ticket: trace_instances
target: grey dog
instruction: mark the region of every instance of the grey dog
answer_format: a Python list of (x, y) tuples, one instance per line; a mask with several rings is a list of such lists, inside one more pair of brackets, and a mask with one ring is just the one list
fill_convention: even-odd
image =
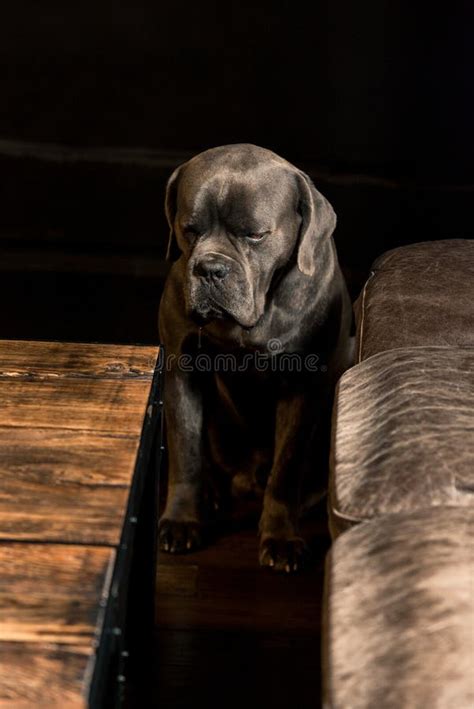
[[(269, 150), (248, 144), (234, 144), (207, 150), (177, 168), (168, 180), (165, 209), (170, 228), (168, 256), (174, 262), (167, 279), (160, 307), (159, 328), (169, 364), (165, 382), (165, 414), (169, 459), (168, 500), (159, 524), (159, 541), (161, 549), (175, 553), (193, 550), (203, 544), (213, 508), (228, 483), (229, 491), (262, 492), (263, 506), (259, 527), (261, 564), (279, 570), (294, 571), (304, 564), (307, 548), (298, 527), (302, 514), (324, 489), (325, 447), (325, 425), (336, 380), (352, 360), (352, 306), (338, 262), (332, 235), (337, 219), (331, 206), (302, 171)], [(198, 357), (205, 354), (212, 366), (197, 367)], [(223, 353), (230, 355), (225, 367), (216, 366)]]

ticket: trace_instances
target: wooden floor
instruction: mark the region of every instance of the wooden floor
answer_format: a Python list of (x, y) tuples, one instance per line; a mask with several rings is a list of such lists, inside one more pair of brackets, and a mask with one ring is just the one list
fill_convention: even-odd
[(320, 705), (320, 628), (324, 557), (329, 545), (324, 502), (304, 527), (313, 553), (311, 568), (297, 576), (280, 575), (258, 567), (256, 526), (258, 517), (258, 504), (241, 504), (230, 526), (212, 546), (190, 555), (172, 556), (161, 553), (159, 558), (157, 584), (157, 621), (154, 658), (155, 690), (153, 705), (162, 709), (179, 709), (192, 706), (242, 708), (246, 706), (316, 708)]

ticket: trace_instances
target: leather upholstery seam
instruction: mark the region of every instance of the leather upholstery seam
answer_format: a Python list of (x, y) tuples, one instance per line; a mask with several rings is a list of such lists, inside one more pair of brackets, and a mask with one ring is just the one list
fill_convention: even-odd
[(372, 519), (371, 517), (357, 517), (349, 515), (339, 511), (335, 507), (331, 505), (331, 513), (339, 519), (356, 524)]
[(359, 346), (357, 358), (357, 363), (361, 363), (362, 348), (365, 318), (366, 291), (369, 283), (375, 274), (375, 270), (371, 270), (370, 274), (364, 286), (362, 294), (361, 315), (360, 327), (359, 332)]

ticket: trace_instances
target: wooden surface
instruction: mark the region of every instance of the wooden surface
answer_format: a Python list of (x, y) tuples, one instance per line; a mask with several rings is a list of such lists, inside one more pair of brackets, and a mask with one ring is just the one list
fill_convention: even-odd
[(2, 341), (0, 345), (0, 641), (0, 707), (85, 707), (116, 554), (120, 539), (143, 423), (159, 348), (152, 347)]
[[(305, 572), (290, 576), (259, 567), (257, 527), (260, 508), (258, 503), (239, 503), (230, 525), (207, 548), (188, 555), (174, 556), (160, 553), (158, 562), (156, 609), (157, 622), (154, 659), (155, 691), (152, 706), (162, 709), (186, 709), (190, 706), (204, 706), (209, 709), (253, 707), (316, 709), (320, 706), (320, 648), (321, 612), (324, 560), (329, 543), (324, 501), (303, 527), (313, 553), (312, 564)], [(137, 706), (131, 698), (130, 709)], [(162, 499), (166, 491), (162, 485)]]
[(31, 709), (35, 707), (65, 707), (73, 709), (85, 706), (83, 698), (84, 678), (88, 676), (90, 652), (81, 647), (77, 648), (65, 645), (34, 643), (2, 642), (0, 644), (0, 706), (18, 709)]

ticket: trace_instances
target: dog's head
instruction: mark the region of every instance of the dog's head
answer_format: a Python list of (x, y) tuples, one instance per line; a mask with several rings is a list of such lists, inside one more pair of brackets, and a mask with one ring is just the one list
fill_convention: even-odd
[(336, 219), (333, 209), (324, 197), (315, 189), (307, 175), (269, 150), (246, 144), (219, 147), (203, 152), (175, 170), (168, 182), (165, 209), (170, 228), (168, 259), (183, 257), (186, 261), (185, 298), (189, 316), (202, 321), (219, 318), (228, 318), (247, 328), (254, 326), (264, 312), (266, 297), (275, 274), (294, 260), (300, 271), (308, 277), (315, 275), (318, 259), (318, 250), (323, 240), (329, 238), (334, 230)]

